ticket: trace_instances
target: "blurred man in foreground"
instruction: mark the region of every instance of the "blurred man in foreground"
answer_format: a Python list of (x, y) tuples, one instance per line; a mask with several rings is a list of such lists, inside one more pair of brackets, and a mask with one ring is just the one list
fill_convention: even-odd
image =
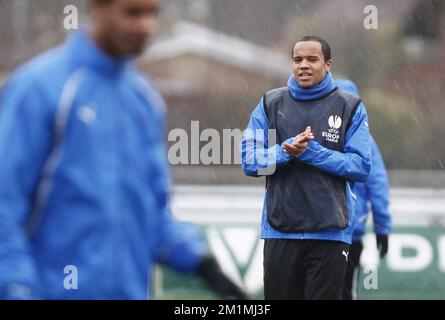
[[(346, 273), (344, 292), (343, 298), (347, 300), (357, 299), (357, 286), (360, 268), (360, 259), (363, 248), (362, 237), (365, 232), (366, 221), (368, 214), (368, 203), (370, 203), (372, 212), (374, 231), (376, 235), (377, 246), (380, 253), (380, 258), (384, 258), (388, 250), (388, 236), (392, 229), (391, 217), (389, 211), (389, 188), (387, 174), (383, 160), (376, 143), (372, 136), (370, 136), (372, 156), (372, 164), (370, 173), (365, 183), (356, 183), (354, 187), (355, 193), (357, 197), (354, 221), (354, 229)], [(335, 81), (338, 87), (351, 93), (359, 97), (359, 92), (357, 87), (351, 80), (342, 80)]]
[(151, 282), (150, 276), (154, 263), (159, 262), (184, 272), (197, 273), (220, 295), (231, 298), (245, 298), (244, 293), (224, 275), (202, 241), (192, 232), (174, 220), (169, 211), (169, 178), (164, 139), (165, 110), (162, 99), (150, 83), (134, 66), (132, 58), (142, 53), (157, 23), (160, 0), (91, 0), (92, 23), (90, 29), (73, 33), (65, 44), (38, 57), (21, 67), (10, 78), (1, 97), (0, 121), (0, 297), (5, 299), (26, 298), (61, 299), (145, 299)]

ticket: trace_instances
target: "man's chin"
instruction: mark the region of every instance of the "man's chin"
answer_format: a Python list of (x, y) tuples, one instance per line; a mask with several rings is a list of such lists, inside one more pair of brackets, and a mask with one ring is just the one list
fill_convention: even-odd
[(313, 86), (315, 84), (311, 82), (312, 83), (302, 82), (298, 82), (297, 80), (297, 84), (298, 83), (300, 87), (305, 88), (309, 88)]
[(138, 56), (144, 53), (148, 47), (149, 42), (148, 41), (144, 41), (144, 42), (133, 43), (127, 47), (127, 51), (129, 55), (134, 56)]
[(128, 52), (130, 56), (139, 56), (144, 53), (147, 48), (147, 46), (143, 45), (145, 46), (140, 46), (131, 48)]

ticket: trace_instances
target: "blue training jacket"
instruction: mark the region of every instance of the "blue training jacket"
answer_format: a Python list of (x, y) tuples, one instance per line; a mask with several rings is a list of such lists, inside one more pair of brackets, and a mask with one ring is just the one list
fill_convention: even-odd
[[(388, 235), (392, 230), (392, 225), (391, 216), (389, 212), (389, 187), (387, 174), (384, 162), (375, 140), (370, 136), (372, 159), (372, 166), (366, 183), (355, 183), (354, 190), (357, 197), (354, 224), (353, 241), (360, 241), (365, 231), (367, 218), (369, 210), (368, 205), (370, 202), (372, 213), (374, 232), (378, 235)], [(351, 80), (342, 79), (336, 81), (337, 86), (359, 97), (359, 91), (356, 85)]]
[[(44, 299), (147, 299), (153, 265), (158, 261), (183, 272), (195, 272), (200, 258), (208, 252), (204, 241), (191, 229), (182, 226), (172, 218), (168, 205), (169, 183), (168, 166), (164, 141), (164, 103), (148, 81), (138, 72), (130, 59), (117, 60), (103, 53), (90, 38), (85, 30), (74, 32), (65, 44), (40, 56), (18, 69), (10, 78), (2, 94), (0, 116), (0, 297), (6, 298), (25, 293)], [(67, 285), (68, 270), (77, 269), (77, 288)]]
[[(352, 118), (351, 124), (345, 138), (344, 153), (327, 149), (312, 139), (303, 153), (298, 156), (300, 160), (319, 169), (346, 179), (346, 194), (349, 217), (348, 226), (343, 229), (330, 228), (324, 231), (311, 233), (282, 233), (272, 228), (267, 220), (266, 204), (263, 205), (261, 233), (262, 238), (313, 239), (340, 241), (351, 244), (355, 203), (356, 196), (353, 191), (353, 182), (366, 181), (369, 172), (371, 163), (371, 153), (369, 141), (368, 119), (365, 107), (361, 102)], [(246, 132), (241, 143), (241, 161), (244, 172), (249, 176), (260, 176), (263, 169), (281, 165), (289, 161), (292, 156), (283, 151), (282, 146), (277, 144), (272, 146), (268, 146), (268, 121), (262, 98), (252, 113)], [(319, 99), (331, 92), (336, 86), (331, 74), (329, 72), (322, 82), (310, 88), (303, 88), (298, 85), (293, 75), (289, 78), (288, 87), (293, 98), (297, 97), (302, 100)], [(259, 129), (263, 135), (259, 137), (255, 132), (255, 143), (249, 143), (251, 133)], [(282, 144), (292, 142), (291, 137)], [(257, 157), (258, 154), (264, 154), (264, 156)], [(300, 134), (296, 131), (295, 135)]]

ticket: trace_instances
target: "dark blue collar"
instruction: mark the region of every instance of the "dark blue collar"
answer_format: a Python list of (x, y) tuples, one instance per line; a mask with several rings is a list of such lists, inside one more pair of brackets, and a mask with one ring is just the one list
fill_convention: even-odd
[(72, 57), (73, 61), (81, 66), (85, 66), (93, 69), (99, 72), (110, 74), (119, 74), (125, 71), (132, 63), (132, 58), (115, 58), (105, 53), (94, 41), (89, 34), (88, 30), (82, 29), (71, 33), (68, 40), (67, 45)]
[(292, 97), (296, 100), (304, 100), (302, 101), (310, 100), (314, 100), (322, 98), (330, 93), (336, 89), (336, 85), (331, 73), (327, 72), (326, 76), (322, 81), (317, 84), (313, 86), (308, 88), (304, 88), (299, 85), (295, 79), (294, 75), (291, 75), (288, 81), (288, 88), (290, 92)]

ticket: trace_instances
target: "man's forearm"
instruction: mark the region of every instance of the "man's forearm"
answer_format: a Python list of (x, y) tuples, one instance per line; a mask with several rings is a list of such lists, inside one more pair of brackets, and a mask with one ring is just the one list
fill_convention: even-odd
[(363, 182), (367, 179), (371, 166), (371, 161), (362, 156), (358, 153), (348, 152), (343, 153), (338, 151), (331, 150), (324, 147), (317, 142), (311, 140), (306, 150), (297, 157), (300, 161), (313, 166), (321, 170), (344, 178), (350, 181)]
[(242, 150), (241, 149), (242, 157), (242, 167), (245, 174), (249, 176), (260, 176), (272, 174), (275, 170), (277, 166), (281, 165), (289, 161), (292, 157), (288, 154), (284, 152), (282, 146), (277, 144), (272, 147), (265, 149), (263, 148), (253, 147), (254, 143), (249, 144), (248, 142), (243, 141)]

